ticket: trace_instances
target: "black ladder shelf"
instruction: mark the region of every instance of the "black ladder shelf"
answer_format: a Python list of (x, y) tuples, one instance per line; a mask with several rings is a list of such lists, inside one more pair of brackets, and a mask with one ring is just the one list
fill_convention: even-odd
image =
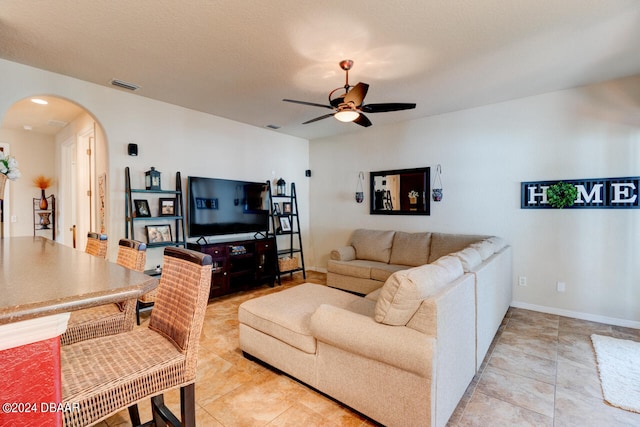
[[(154, 242), (147, 242), (147, 248), (171, 246), (181, 246), (186, 247), (185, 225), (185, 221), (182, 192), (182, 185), (180, 172), (176, 172), (175, 190), (151, 190), (132, 188), (131, 183), (129, 167), (125, 167), (125, 190), (126, 194), (125, 207), (125, 238), (136, 239), (136, 229), (134, 225), (143, 223), (154, 222), (159, 222), (171, 226), (171, 222), (174, 222), (171, 232), (171, 239)], [(133, 194), (140, 197), (157, 203), (162, 196), (168, 197), (174, 200), (174, 208), (173, 215), (167, 215), (162, 213), (158, 207), (158, 215), (136, 216), (136, 210), (134, 205)]]
[[(278, 259), (276, 272), (278, 284), (281, 284), (281, 276), (285, 274), (292, 274), (302, 270), (303, 278), (306, 279), (306, 275), (299, 216), (298, 212), (297, 197), (295, 183), (291, 183), (289, 195), (283, 194), (273, 194), (270, 182), (268, 182), (268, 186), (270, 203), (270, 213), (272, 224), (272, 233), (275, 238)], [(299, 254), (299, 263), (293, 259), (297, 259), (296, 254)]]

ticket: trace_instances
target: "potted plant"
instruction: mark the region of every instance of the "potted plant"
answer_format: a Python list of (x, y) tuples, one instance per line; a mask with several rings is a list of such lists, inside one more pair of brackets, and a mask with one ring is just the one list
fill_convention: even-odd
[(546, 191), (549, 204), (554, 207), (560, 209), (572, 206), (575, 202), (578, 192), (575, 185), (563, 182), (559, 182), (552, 185)]
[(417, 191), (413, 190), (412, 190), (408, 193), (409, 201), (410, 199), (410, 204), (416, 204), (417, 202), (417, 198), (419, 197), (419, 193)]
[(7, 180), (15, 180), (19, 178), (21, 174), (18, 168), (18, 163), (16, 159), (11, 156), (5, 155), (3, 151), (0, 151), (0, 200), (2, 200), (4, 195), (4, 191), (5, 185)]

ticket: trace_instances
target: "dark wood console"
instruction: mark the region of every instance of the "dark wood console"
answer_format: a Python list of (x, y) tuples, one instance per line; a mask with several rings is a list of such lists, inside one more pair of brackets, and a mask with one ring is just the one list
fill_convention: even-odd
[(187, 248), (211, 255), (213, 263), (210, 298), (245, 290), (251, 287), (266, 283), (273, 286), (276, 278), (277, 269), (276, 265), (277, 259), (276, 246), (273, 236), (259, 239), (237, 240), (202, 244), (198, 243), (187, 243)]

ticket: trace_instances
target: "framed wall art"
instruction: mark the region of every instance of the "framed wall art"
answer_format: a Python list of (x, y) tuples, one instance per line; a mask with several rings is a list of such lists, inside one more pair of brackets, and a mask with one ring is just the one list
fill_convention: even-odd
[(156, 243), (171, 242), (173, 241), (172, 237), (171, 226), (169, 225), (148, 225), (144, 228), (146, 229), (147, 240), (149, 244)]
[(143, 199), (141, 200), (134, 200), (135, 212), (135, 216), (138, 217), (151, 217), (148, 201)]
[(159, 208), (160, 216), (175, 216), (176, 208), (176, 198), (159, 198)]

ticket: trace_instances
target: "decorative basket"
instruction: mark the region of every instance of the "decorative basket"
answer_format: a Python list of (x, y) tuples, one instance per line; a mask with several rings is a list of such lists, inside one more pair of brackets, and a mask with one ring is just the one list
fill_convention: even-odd
[(298, 268), (298, 258), (296, 257), (284, 257), (278, 259), (279, 271), (281, 272), (290, 271), (295, 269)]

